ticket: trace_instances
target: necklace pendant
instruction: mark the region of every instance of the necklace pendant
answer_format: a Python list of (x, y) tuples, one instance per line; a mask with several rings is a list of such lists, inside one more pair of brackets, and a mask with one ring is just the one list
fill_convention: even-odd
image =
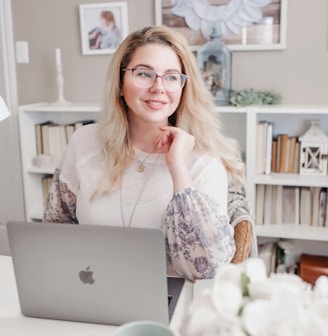
[(137, 171), (140, 172), (144, 172), (145, 168), (146, 167), (142, 164), (139, 164), (137, 167)]

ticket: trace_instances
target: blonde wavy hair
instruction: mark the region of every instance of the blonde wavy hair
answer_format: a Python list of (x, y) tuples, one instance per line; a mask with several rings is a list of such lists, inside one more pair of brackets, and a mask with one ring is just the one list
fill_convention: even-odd
[(228, 172), (229, 176), (238, 189), (243, 189), (244, 183), (245, 166), (241, 159), (239, 146), (238, 142), (223, 135), (221, 131), (221, 123), (211, 94), (206, 87), (203, 80), (197, 64), (196, 58), (190, 50), (187, 41), (183, 36), (172, 29), (162, 26), (149, 26), (130, 34), (120, 45), (114, 54), (108, 70), (107, 81), (103, 106), (99, 121), (100, 138), (103, 148), (107, 170), (105, 177), (94, 196), (112, 191), (119, 186), (122, 172), (129, 160), (135, 156), (129, 137), (129, 127), (127, 115), (127, 107), (121, 93), (124, 75), (123, 69), (127, 67), (136, 49), (149, 44), (159, 44), (171, 47), (181, 61), (182, 73), (187, 74), (187, 80), (182, 92), (180, 103), (174, 113), (169, 119), (171, 125), (178, 127), (191, 134), (195, 137), (195, 151), (200, 152), (208, 152), (220, 157)]

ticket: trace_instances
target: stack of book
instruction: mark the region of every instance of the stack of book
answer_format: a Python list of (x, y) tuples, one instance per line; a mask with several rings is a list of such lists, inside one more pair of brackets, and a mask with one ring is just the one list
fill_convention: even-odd
[(35, 124), (36, 145), (36, 149), (37, 155), (46, 155), (52, 157), (54, 162), (58, 162), (61, 157), (70, 138), (77, 128), (87, 124), (94, 123), (94, 120), (84, 120), (79, 122), (64, 125), (55, 123), (51, 121), (47, 121), (42, 123)]
[(257, 174), (270, 174), (271, 172), (284, 173), (299, 173), (300, 157), (300, 143), (297, 136), (290, 136), (287, 134), (282, 134), (274, 135), (273, 128), (273, 123), (265, 121), (257, 122), (257, 147), (256, 170)]
[(266, 185), (260, 184), (256, 186), (257, 190), (256, 195), (256, 223), (260, 225), (265, 224), (284, 224), (307, 225), (318, 227), (328, 227), (328, 211), (327, 188), (315, 187), (282, 186), (280, 185)]

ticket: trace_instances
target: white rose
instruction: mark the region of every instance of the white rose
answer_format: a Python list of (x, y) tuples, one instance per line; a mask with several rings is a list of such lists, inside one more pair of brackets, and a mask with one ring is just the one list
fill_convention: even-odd
[(214, 280), (214, 285), (219, 282), (223, 281), (227, 281), (241, 288), (241, 276), (245, 271), (243, 263), (239, 263), (241, 264), (225, 264), (220, 267), (217, 271)]
[(215, 283), (212, 289), (212, 298), (213, 304), (217, 311), (219, 315), (222, 314), (233, 315), (233, 316), (237, 315), (243, 301), (243, 297), (241, 288), (237, 286), (233, 283), (223, 280)]
[(266, 279), (267, 277), (266, 273), (267, 275), (265, 264), (263, 260), (259, 258), (249, 258), (244, 261), (245, 269), (245, 271), (251, 283), (256, 282), (260, 282)]
[(326, 276), (318, 276), (320, 277), (316, 280), (315, 285), (313, 291), (315, 299), (319, 299), (321, 300), (325, 299), (328, 300), (328, 277)]

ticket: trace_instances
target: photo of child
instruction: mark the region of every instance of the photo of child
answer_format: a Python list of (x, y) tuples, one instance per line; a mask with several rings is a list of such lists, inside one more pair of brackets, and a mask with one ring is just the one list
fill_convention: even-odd
[(108, 10), (109, 11), (103, 10), (105, 11), (101, 11), (100, 18), (100, 26), (97, 26), (91, 30), (88, 34), (89, 41), (89, 45), (90, 49), (94, 49), (117, 48), (122, 38), (120, 30), (116, 24), (115, 17), (112, 11)]
[(121, 42), (127, 35), (128, 31), (127, 6), (126, 2), (112, 2), (110, 3), (89, 4), (79, 5), (80, 18), (82, 53), (86, 55), (109, 54), (114, 53), (114, 52)]

